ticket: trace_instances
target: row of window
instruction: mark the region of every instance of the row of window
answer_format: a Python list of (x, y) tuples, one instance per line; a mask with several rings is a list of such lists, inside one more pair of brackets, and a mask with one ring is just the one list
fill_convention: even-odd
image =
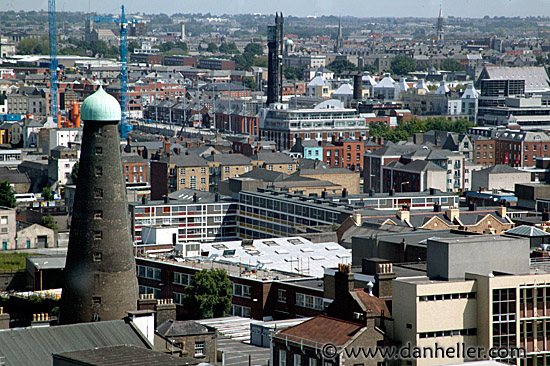
[[(133, 166), (133, 173), (137, 173), (138, 172), (138, 168), (137, 166)], [(125, 168), (125, 172), (128, 173), (129, 171), (129, 166), (126, 166)], [(143, 172), (143, 166), (139, 166), (139, 172)]]
[(137, 276), (139, 277), (156, 280), (159, 281), (161, 280), (161, 270), (158, 268), (150, 267), (141, 265), (137, 265)]
[[(287, 351), (282, 349), (280, 350), (279, 351), (279, 366), (287, 366)], [(302, 357), (306, 357), (294, 352), (293, 357), (293, 365), (291, 366), (302, 366)], [(308, 357), (308, 366), (320, 366), (321, 364), (316, 358)], [(333, 365), (332, 363), (328, 362), (325, 361), (323, 365), (325, 366), (329, 366)]]
[(442, 294), (436, 295), (420, 296), (420, 301), (426, 302), (431, 301), (456, 300), (454, 299), (475, 299), (476, 297), (476, 293), (454, 293), (450, 294)]
[(250, 290), (250, 286), (234, 283), (233, 286), (233, 296), (248, 298), (251, 298)]
[(232, 305), (231, 308), (231, 314), (234, 316), (238, 316), (242, 317), (251, 318), (251, 308), (249, 307), (238, 305)]
[(194, 279), (194, 275), (184, 273), (174, 272), (173, 273), (173, 283), (175, 284), (187, 286), (192, 286), (193, 284)]
[(477, 335), (477, 329), (475, 328), (471, 328), (469, 329), (451, 330), (432, 332), (425, 332), (419, 333), (419, 337), (422, 338), (434, 338), (438, 337), (461, 336), (473, 336)]
[(317, 310), (323, 310), (323, 298), (305, 294), (300, 293), (296, 293), (296, 306), (298, 306), (312, 309)]

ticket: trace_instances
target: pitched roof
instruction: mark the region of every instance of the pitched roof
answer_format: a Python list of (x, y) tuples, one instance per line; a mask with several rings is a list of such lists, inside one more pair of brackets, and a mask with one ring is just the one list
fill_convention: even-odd
[(494, 174), (498, 174), (517, 173), (522, 173), (524, 172), (507, 165), (502, 164), (498, 164), (491, 167), (481, 170), (484, 172)]
[(186, 321), (177, 321), (170, 319), (161, 324), (157, 329), (157, 332), (161, 335), (165, 337), (190, 335), (203, 334), (213, 331), (207, 327), (192, 320)]
[(208, 166), (207, 161), (200, 156), (192, 155), (172, 155), (161, 160), (161, 162), (170, 164), (174, 164), (178, 167), (204, 167)]
[(214, 154), (207, 157), (205, 159), (212, 162), (218, 162), (224, 166), (235, 165), (252, 165), (251, 159), (241, 154), (235, 153), (233, 154)]
[(80, 350), (69, 352), (56, 353), (54, 358), (62, 360), (68, 360), (70, 364), (102, 366), (125, 365), (130, 364), (134, 366), (153, 366), (158, 365), (175, 366), (197, 365), (202, 361), (188, 357), (184, 358), (171, 356), (167, 354), (130, 345), (116, 345), (118, 346), (102, 347)]
[(266, 152), (260, 151), (251, 157), (252, 160), (259, 160), (263, 161), (267, 164), (292, 164), (296, 162), (289, 156), (283, 153), (279, 152)]
[(275, 335), (276, 338), (285, 339), (286, 336), (291, 340), (303, 339), (303, 343), (312, 346), (319, 344), (323, 344), (330, 343), (336, 346), (343, 346), (354, 336), (359, 332), (366, 328), (359, 324), (325, 316), (320, 315), (298, 325), (286, 329), (279, 332)]
[(494, 80), (525, 80), (525, 87), (526, 91), (533, 90), (542, 90), (540, 89), (548, 90), (550, 81), (545, 69), (543, 66), (527, 67), (512, 67), (490, 66), (486, 66), (484, 71), (486, 71), (488, 78)]
[(99, 347), (103, 347), (126, 344), (142, 347), (149, 347), (146, 341), (140, 337), (132, 327), (123, 320), (116, 320), (50, 327), (10, 329), (0, 332), (0, 355), (6, 365), (15, 366), (39, 365), (52, 366), (52, 353), (68, 352)]
[(523, 225), (522, 225), (506, 231), (505, 234), (509, 234), (522, 237), (546, 237), (550, 236), (550, 233), (547, 232), (539, 229), (533, 226)]
[(383, 314), (386, 316), (391, 316), (390, 312), (386, 304), (386, 302), (375, 296), (369, 294), (366, 289), (358, 288), (351, 292), (351, 293), (356, 299), (364, 311), (372, 311), (378, 316)]
[(243, 177), (255, 179), (260, 179), (266, 182), (274, 182), (281, 181), (289, 176), (287, 174), (275, 171), (271, 171), (263, 168), (256, 168), (248, 172), (240, 175), (240, 177)]

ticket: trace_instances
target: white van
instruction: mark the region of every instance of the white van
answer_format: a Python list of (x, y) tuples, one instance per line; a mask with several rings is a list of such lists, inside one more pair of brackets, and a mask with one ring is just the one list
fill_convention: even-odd
[(34, 193), (25, 193), (23, 194), (16, 194), (14, 195), (16, 199), (17, 202), (32, 202), (36, 201), (36, 198)]

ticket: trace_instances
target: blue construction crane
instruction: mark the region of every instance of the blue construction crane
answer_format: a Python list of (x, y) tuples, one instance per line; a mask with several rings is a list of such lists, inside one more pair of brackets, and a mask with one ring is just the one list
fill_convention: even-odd
[(132, 126), (128, 124), (128, 81), (127, 58), (127, 25), (130, 23), (136, 23), (139, 21), (135, 19), (126, 19), (124, 5), (122, 5), (121, 17), (88, 16), (90, 21), (101, 22), (108, 22), (120, 24), (120, 64), (121, 62), (120, 76), (121, 94), (120, 99), (122, 115), (121, 116), (121, 123), (119, 127), (121, 138), (126, 139), (129, 131), (132, 130)]
[(55, 0), (48, 0), (49, 20), (49, 40), (50, 62), (50, 114), (53, 118), (54, 121), (57, 125), (59, 122), (58, 88), (58, 79), (57, 70), (58, 66), (57, 53), (56, 28)]

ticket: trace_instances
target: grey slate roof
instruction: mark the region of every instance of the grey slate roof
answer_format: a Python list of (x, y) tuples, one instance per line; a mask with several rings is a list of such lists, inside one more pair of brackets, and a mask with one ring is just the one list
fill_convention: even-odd
[(66, 360), (70, 360), (71, 363), (75, 361), (79, 364), (83, 365), (106, 366), (124, 365), (141, 366), (154, 366), (158, 365), (175, 366), (197, 365), (202, 361), (189, 357), (183, 358), (171, 356), (163, 353), (145, 349), (130, 345), (119, 345), (117, 346), (96, 348), (55, 354), (57, 359)]
[(523, 237), (546, 237), (550, 236), (550, 233), (544, 231), (537, 228), (533, 226), (523, 225), (522, 225), (506, 231), (505, 233), (508, 234)]
[(243, 177), (255, 179), (260, 179), (266, 182), (275, 182), (280, 181), (288, 177), (287, 174), (275, 171), (271, 171), (266, 169), (260, 168), (256, 168), (248, 172), (240, 175), (240, 177)]
[(191, 335), (204, 334), (215, 331), (214, 330), (206, 326), (191, 320), (187, 321), (175, 321), (170, 319), (158, 326), (157, 331), (162, 336), (166, 337)]
[(217, 154), (211, 155), (205, 158), (207, 160), (213, 162), (218, 162), (225, 166), (244, 165), (252, 165), (251, 159), (241, 154), (236, 154)]
[(138, 163), (145, 162), (145, 158), (144, 160), (140, 155), (136, 154), (128, 153), (122, 153), (121, 156), (121, 160), (124, 164), (124, 162), (129, 163)]
[(517, 173), (521, 173), (523, 172), (519, 170), (512, 167), (508, 165), (499, 164), (494, 166), (481, 170), (487, 173), (496, 174)]
[(199, 156), (193, 155), (172, 155), (161, 160), (161, 162), (170, 164), (174, 164), (178, 167), (204, 167), (208, 166), (207, 161)]
[(267, 164), (291, 164), (296, 162), (287, 155), (283, 153), (277, 152), (264, 152), (260, 151), (251, 157), (252, 160), (259, 160), (263, 161)]
[(68, 352), (92, 348), (126, 344), (146, 348), (150, 347), (146, 341), (140, 337), (132, 327), (123, 320), (117, 320), (49, 327), (13, 329), (0, 331), (0, 357), (4, 357), (5, 364), (12, 366), (52, 366), (52, 353)]

